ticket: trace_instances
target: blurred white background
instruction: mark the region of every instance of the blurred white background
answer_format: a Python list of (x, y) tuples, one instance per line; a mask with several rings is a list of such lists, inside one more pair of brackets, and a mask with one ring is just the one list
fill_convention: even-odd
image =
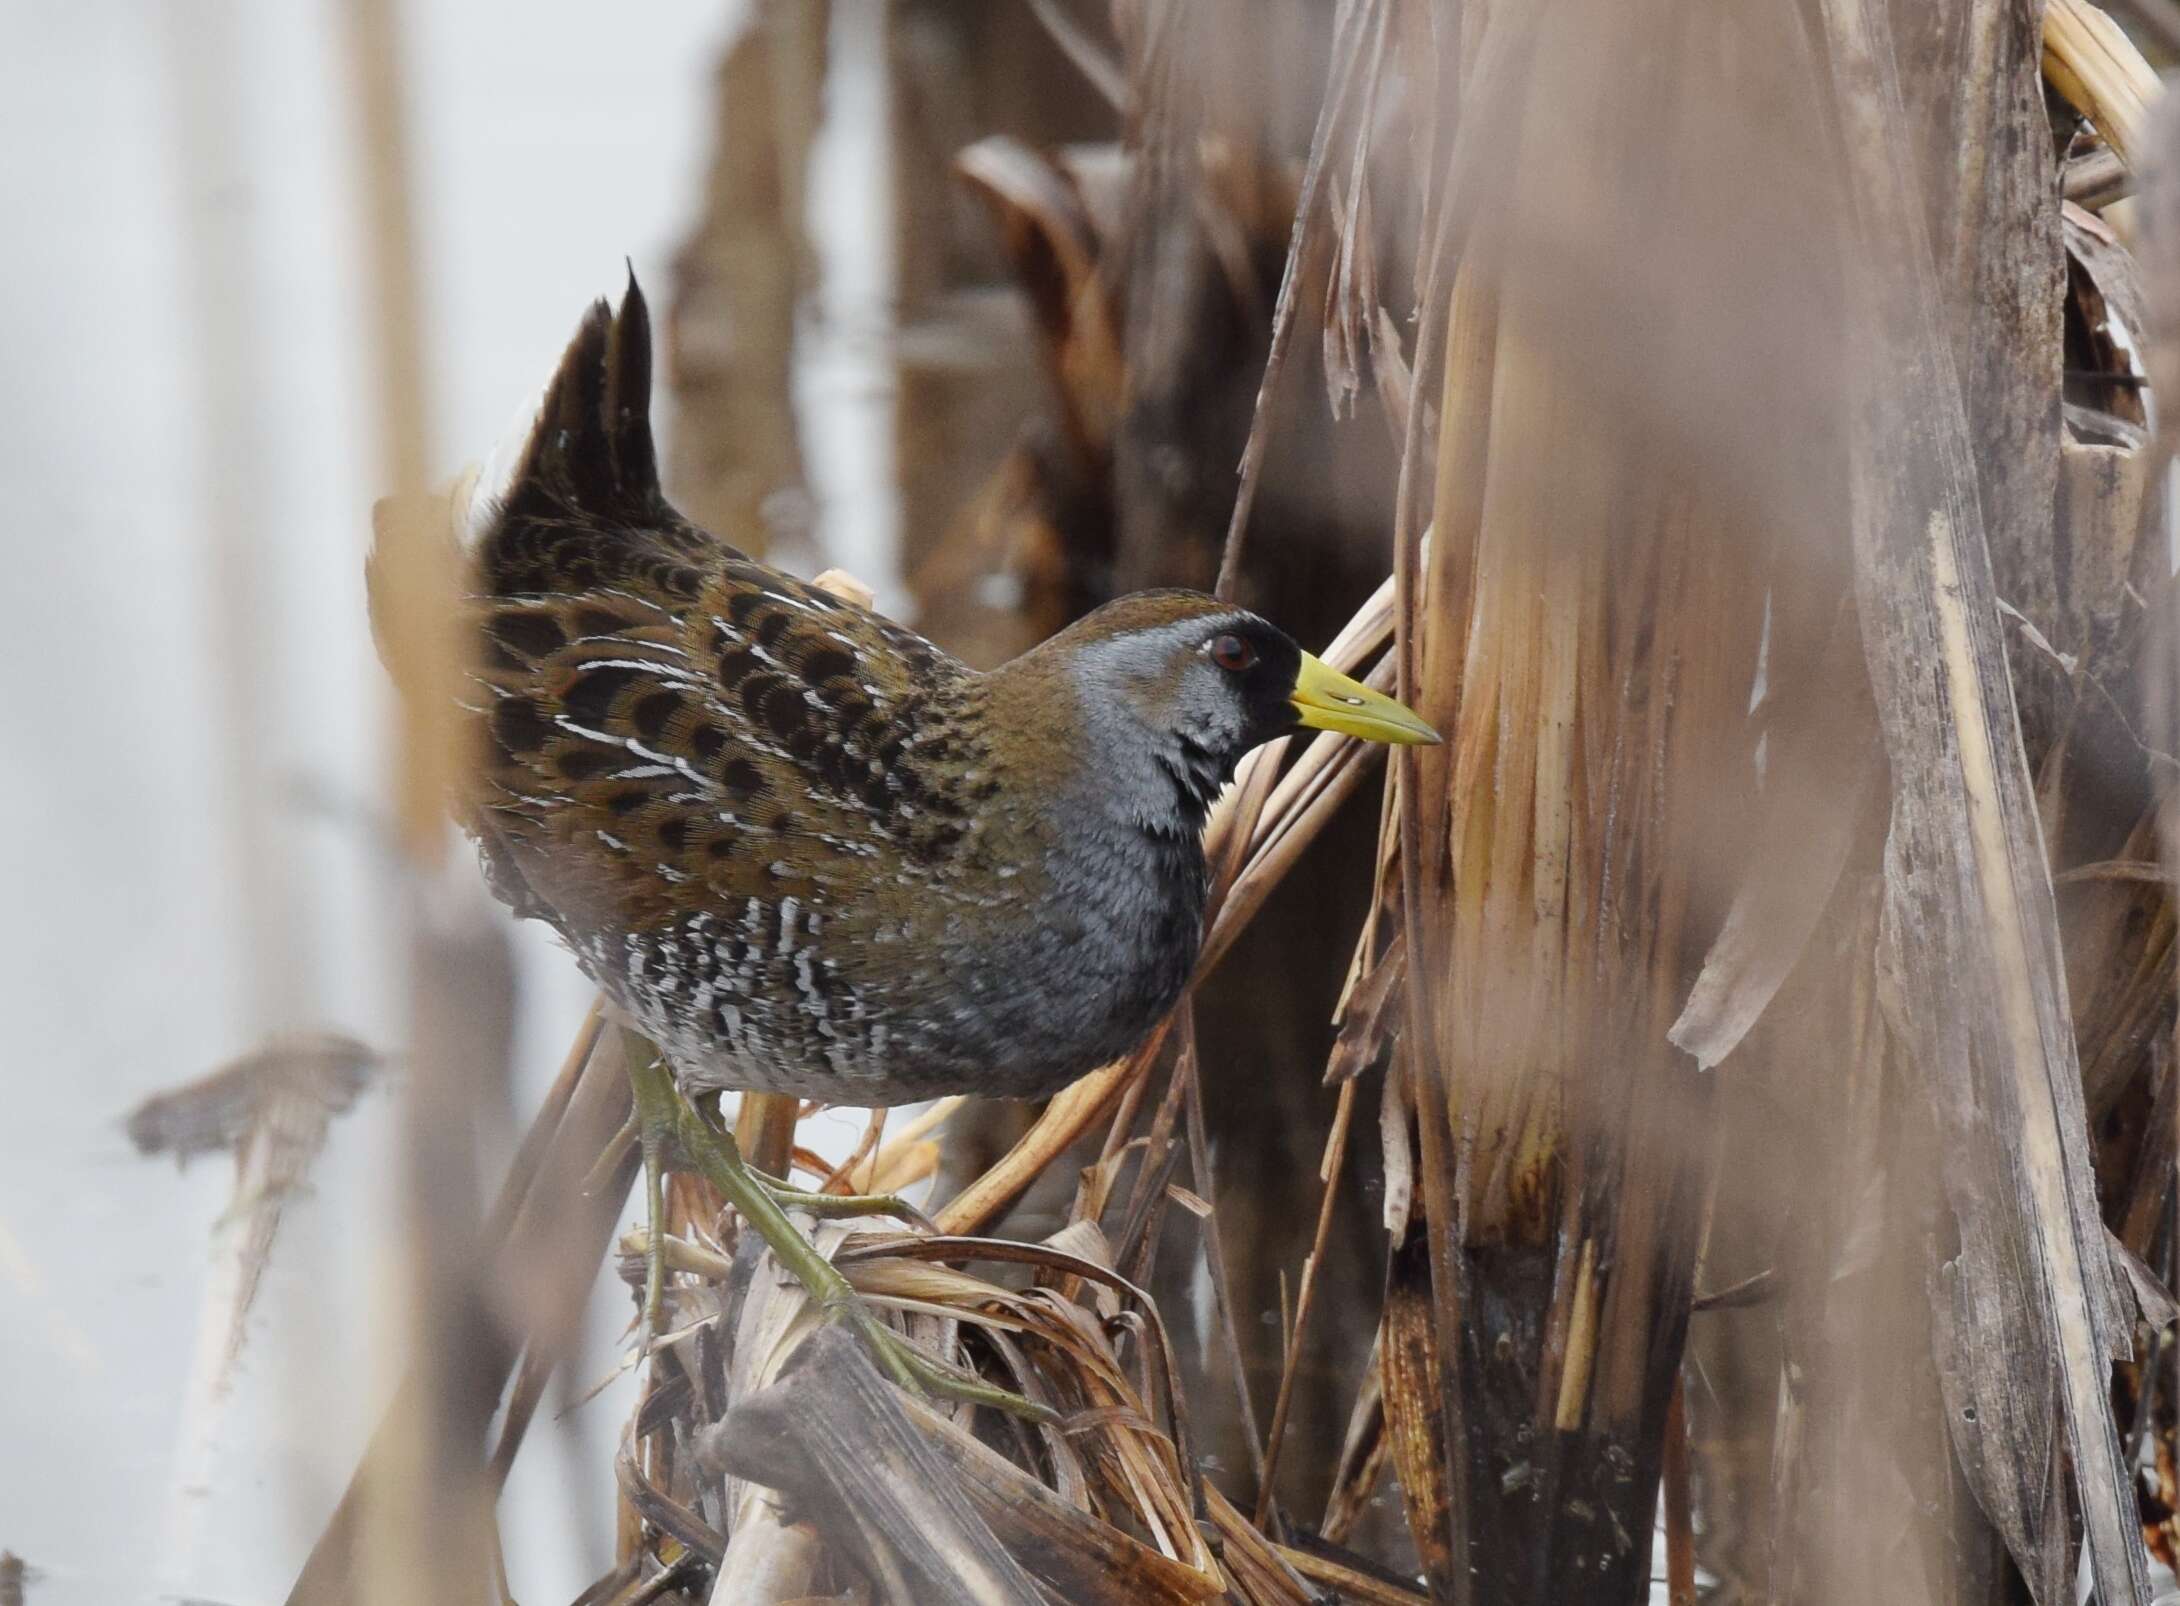
[[(6, 785), (0, 792), (10, 1039), (0, 1133), (0, 1543), (32, 1564), (35, 1606), (164, 1599), (278, 1602), (376, 1422), (394, 1372), (375, 1341), (397, 1084), (382, 1082), (334, 1126), (308, 1195), (292, 1201), (233, 1387), (218, 1399), (192, 1381), (201, 1325), (225, 1322), (210, 1268), (233, 1168), (215, 1155), (182, 1172), (136, 1158), (119, 1122), (143, 1095), (198, 1075), (285, 1027), (333, 1026), (397, 1050), (400, 1003), (388, 971), (384, 863), (374, 842), (387, 699), (366, 629), (361, 564), (377, 477), (345, 43), (337, 6), (280, 0), (28, 0), (11, 8), (11, 49), (0, 57), (0, 202), (10, 223), (0, 271), (8, 375), (0, 401), (0, 504), (7, 508)], [(735, 1), (467, 0), (407, 9), (405, 39), (438, 469), (483, 457), (535, 392), (589, 297), (619, 291), (625, 255), (659, 295), (709, 157), (712, 66), (739, 18)], [(858, 361), (858, 313), (883, 301), (886, 265), (867, 248), (833, 253), (806, 398), (822, 535), (844, 559), (883, 582), (891, 513), (858, 492), (884, 480), (882, 395)], [(610, 1437), (627, 1399), (616, 1389), (566, 1423), (543, 1419), (516, 1471), (505, 1509), (514, 1593), (563, 1600), (610, 1563)], [(523, 932), (521, 1071), (529, 1098), (552, 1073), (589, 997), (571, 964), (532, 927)], [(876, 118), (853, 102), (870, 41), (839, 40), (833, 68), (840, 115), (817, 160), (871, 217)], [(627, 1301), (601, 1287), (585, 1377), (607, 1374)]]

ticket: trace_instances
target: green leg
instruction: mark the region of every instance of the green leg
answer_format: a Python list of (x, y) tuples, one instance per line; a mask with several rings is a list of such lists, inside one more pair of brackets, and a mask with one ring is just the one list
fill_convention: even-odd
[(788, 1217), (782, 1201), (798, 1206), (805, 1199), (853, 1207), (844, 1214), (898, 1213), (898, 1203), (879, 1196), (804, 1195), (774, 1185), (746, 1166), (731, 1135), (713, 1128), (681, 1096), (666, 1065), (649, 1042), (632, 1032), (625, 1039), (653, 1209), (646, 1281), (646, 1327), (655, 1333), (656, 1300), (663, 1280), (663, 1240), (658, 1228), (663, 1196), (660, 1184), (668, 1142), (683, 1161), (713, 1184), (810, 1295), (826, 1318), (851, 1325), (884, 1370), (903, 1388), (990, 1406), (1035, 1421), (1056, 1421), (1056, 1413), (1011, 1392), (972, 1382), (928, 1357), (886, 1327), (835, 1266), (821, 1255)]
[(752, 1169), (749, 1174), (784, 1208), (803, 1211), (820, 1219), (840, 1219), (886, 1216), (928, 1225), (928, 1217), (896, 1194), (837, 1194), (813, 1192), (797, 1189), (765, 1173)]

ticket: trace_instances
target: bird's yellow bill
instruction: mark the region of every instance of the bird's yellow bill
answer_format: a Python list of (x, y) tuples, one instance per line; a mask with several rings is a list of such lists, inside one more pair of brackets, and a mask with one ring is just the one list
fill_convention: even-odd
[(1440, 736), (1405, 706), (1330, 668), (1315, 656), (1304, 651), (1291, 700), (1302, 726), (1345, 734), (1365, 740), (1397, 744), (1438, 744)]

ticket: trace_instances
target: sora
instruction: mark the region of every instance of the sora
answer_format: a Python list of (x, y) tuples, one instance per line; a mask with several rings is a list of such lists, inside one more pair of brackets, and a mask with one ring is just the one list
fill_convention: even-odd
[[(495, 892), (517, 912), (549, 922), (630, 1025), (657, 1047), (683, 1093), (758, 1089), (847, 1104), (884, 1105), (954, 1093), (1021, 1098), (1044, 1096), (1138, 1043), (1182, 994), (1199, 946), (1208, 880), (1200, 836), (1207, 811), (1246, 751), (1300, 725), (1407, 744), (1437, 739), (1411, 712), (1322, 664), (1262, 618), (1199, 594), (1171, 591), (1125, 596), (996, 671), (975, 673), (907, 629), (750, 559), (685, 521), (662, 496), (648, 415), (651, 355), (647, 307), (632, 281), (618, 314), (596, 303), (565, 354), (502, 496), (481, 518), (469, 557), (479, 655), (466, 703), (481, 724), (481, 771), (461, 806)], [(823, 1300), (841, 1303), (845, 1286), (776, 1209), (784, 1190), (742, 1169), (729, 1141), (676, 1098), (647, 1053), (638, 1085), (653, 1176), (670, 1134)]]

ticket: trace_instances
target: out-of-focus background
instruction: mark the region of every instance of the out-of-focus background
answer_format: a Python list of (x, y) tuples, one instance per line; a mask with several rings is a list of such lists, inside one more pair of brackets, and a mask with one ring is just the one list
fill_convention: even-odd
[[(212, 1275), (234, 1171), (220, 1154), (178, 1168), (137, 1158), (122, 1123), (138, 1101), (248, 1051), (275, 1030), (333, 1027), (397, 1048), (402, 1009), (388, 966), (384, 797), (388, 699), (365, 619), (362, 562), (380, 473), (363, 276), (353, 89), (339, 8), (271, 0), (93, 0), (12, 8), (0, 85), (10, 135), (0, 153), (6, 364), (0, 458), (16, 613), (0, 656), (18, 690), (0, 721), (14, 756), (0, 816), (9, 910), (0, 930), (14, 1030), (0, 1103), (0, 1537), (40, 1572), (35, 1602), (281, 1599), (382, 1411), (392, 1382), (378, 1314), (396, 1083), (379, 1081), (342, 1117), (283, 1222), (231, 1384), (211, 1390), (233, 1287)], [(618, 292), (628, 263), (658, 292), (702, 205), (722, 54), (746, 19), (734, 0), (667, 0), (631, 8), (525, 1), (408, 8), (406, 62), (436, 469), (450, 473), (515, 430), (589, 299)], [(887, 303), (880, 4), (840, 5), (830, 124), (815, 157), (842, 206), (816, 222), (825, 287), (807, 308), (815, 354), (800, 374), (818, 538), (882, 588), (895, 580), (884, 466), (891, 402), (874, 356)], [(610, 1458), (572, 1440), (525, 1458), (509, 1496), (516, 1595), (546, 1599), (610, 1561)], [(519, 1098), (534, 1103), (591, 997), (574, 968), (535, 925), (520, 929)], [(602, 1284), (590, 1364), (605, 1379), (627, 1304)]]

